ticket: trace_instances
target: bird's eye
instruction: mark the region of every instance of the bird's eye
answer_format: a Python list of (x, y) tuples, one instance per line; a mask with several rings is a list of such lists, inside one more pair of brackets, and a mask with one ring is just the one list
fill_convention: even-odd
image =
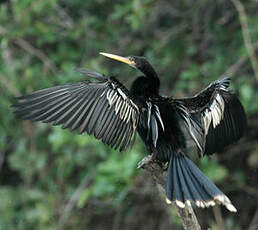
[(133, 58), (135, 57), (130, 56), (129, 55), (129, 60), (132, 61), (136, 60)]

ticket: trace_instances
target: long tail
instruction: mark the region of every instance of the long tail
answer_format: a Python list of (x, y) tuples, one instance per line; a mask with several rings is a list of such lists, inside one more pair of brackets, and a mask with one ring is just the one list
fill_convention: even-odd
[(213, 184), (197, 167), (186, 155), (179, 153), (181, 154), (172, 154), (169, 164), (168, 170), (167, 181), (167, 202), (170, 203), (173, 199), (178, 207), (183, 208), (187, 205), (191, 205), (191, 200), (199, 207), (203, 208), (213, 206), (217, 203), (218, 204), (223, 204), (228, 210), (232, 212), (237, 212), (236, 208), (232, 204), (228, 197)]

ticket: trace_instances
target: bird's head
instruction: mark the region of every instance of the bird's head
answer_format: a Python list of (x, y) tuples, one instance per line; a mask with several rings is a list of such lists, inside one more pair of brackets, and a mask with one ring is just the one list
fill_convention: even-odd
[(140, 71), (144, 72), (144, 69), (148, 66), (150, 66), (150, 63), (143, 57), (136, 56), (132, 56), (124, 57), (113, 54), (106, 53), (100, 52), (100, 54), (110, 58), (127, 64), (135, 68), (140, 70)]

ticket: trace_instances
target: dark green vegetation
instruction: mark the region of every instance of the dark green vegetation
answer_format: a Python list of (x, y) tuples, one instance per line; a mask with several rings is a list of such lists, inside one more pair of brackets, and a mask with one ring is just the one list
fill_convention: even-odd
[[(135, 169), (138, 161), (144, 156), (145, 152), (142, 143), (138, 140), (133, 149), (123, 154), (113, 151), (91, 137), (71, 134), (58, 127), (53, 128), (47, 125), (16, 121), (13, 116), (9, 105), (14, 102), (13, 96), (54, 85), (78, 80), (83, 77), (74, 71), (74, 67), (81, 66), (101, 72), (117, 75), (120, 81), (129, 86), (138, 73), (127, 66), (108, 62), (98, 55), (98, 51), (113, 52), (124, 55), (145, 55), (156, 68), (162, 80), (162, 93), (180, 97), (193, 94), (209, 82), (231, 72), (234, 85), (249, 116), (249, 128), (247, 136), (237, 145), (226, 150), (224, 154), (196, 161), (203, 171), (228, 195), (238, 210), (237, 214), (232, 215), (223, 209), (214, 211), (216, 218), (214, 218), (212, 209), (196, 210), (199, 221), (204, 226), (212, 226), (212, 229), (222, 229), (223, 224), (228, 229), (247, 229), (255, 214), (258, 203), (257, 173), (258, 163), (257, 137), (258, 119), (258, 96), (257, 83), (243, 40), (238, 14), (233, 4), (229, 1), (173, 1), (173, 5), (163, 1), (144, 1), (134, 0), (127, 3), (104, 1), (55, 1), (51, 0), (37, 1), (19, 0), (21, 1), (1, 1), (0, 6), (0, 132), (1, 169), (0, 206), (0, 229), (58, 229), (100, 229), (165, 229), (178, 224), (174, 210), (167, 209), (162, 198), (157, 196), (158, 192), (146, 175)], [(255, 50), (257, 46), (258, 27), (257, 2), (248, 0), (244, 5), (247, 15), (250, 34)], [(223, 222), (219, 221), (219, 215), (223, 215)]]

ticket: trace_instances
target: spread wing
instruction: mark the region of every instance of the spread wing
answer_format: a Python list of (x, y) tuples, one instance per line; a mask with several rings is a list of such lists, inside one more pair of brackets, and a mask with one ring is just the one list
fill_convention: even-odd
[(52, 87), (36, 91), (28, 95), (17, 97), (18, 103), (13, 106), (16, 108), (15, 114), (22, 119), (35, 121), (50, 122), (54, 125), (58, 125), (62, 124), (62, 128), (68, 128), (72, 131), (77, 129), (81, 133), (86, 132), (91, 135), (92, 133), (97, 139), (101, 139), (104, 143), (120, 149), (121, 152), (128, 146), (135, 136), (139, 118), (139, 107), (126, 88), (114, 78), (107, 78), (103, 75), (80, 68), (80, 72), (98, 80), (97, 82), (86, 81)]
[(222, 151), (224, 147), (240, 139), (244, 133), (247, 123), (246, 115), (242, 105), (236, 95), (232, 92), (228, 90), (230, 83), (229, 77), (224, 79), (218, 80), (212, 83), (198, 94), (193, 97), (180, 99), (176, 99), (175, 101), (177, 105), (179, 113), (183, 119), (189, 133), (197, 145), (201, 155), (206, 154), (210, 154)]

